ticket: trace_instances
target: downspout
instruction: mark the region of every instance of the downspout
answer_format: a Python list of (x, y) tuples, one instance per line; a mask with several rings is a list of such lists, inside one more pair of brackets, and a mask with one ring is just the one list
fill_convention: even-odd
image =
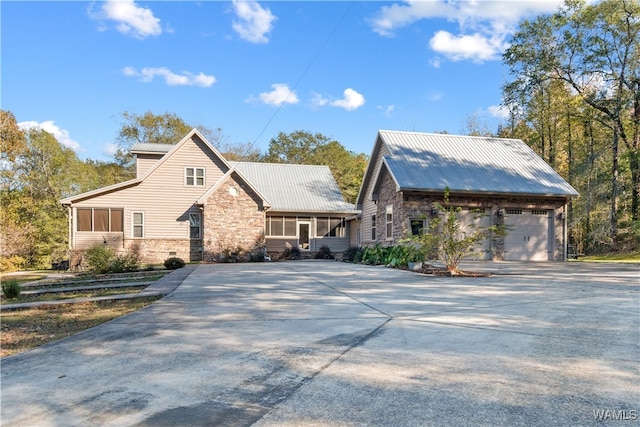
[(73, 247), (72, 242), (73, 235), (72, 230), (72, 209), (71, 205), (67, 205), (68, 211), (68, 241), (69, 259), (71, 259), (71, 251)]
[(564, 204), (563, 211), (563, 259), (565, 262), (568, 261), (568, 230), (567, 223), (568, 219), (567, 210), (567, 203)]

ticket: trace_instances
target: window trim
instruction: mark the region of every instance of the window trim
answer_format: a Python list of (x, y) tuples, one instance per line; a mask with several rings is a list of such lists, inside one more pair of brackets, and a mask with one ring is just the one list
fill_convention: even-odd
[[(184, 168), (184, 186), (189, 187), (202, 187), (206, 186), (206, 171), (204, 167), (198, 167), (190, 166)], [(202, 171), (202, 184), (198, 184), (198, 171)], [(190, 184), (188, 181), (191, 178), (194, 182)], [(192, 175), (189, 174), (189, 171), (191, 171)]]
[[(189, 239), (192, 240), (201, 240), (202, 238), (202, 214), (198, 212), (190, 212), (189, 215)], [(192, 224), (192, 217), (197, 217), (198, 219), (198, 237), (192, 237), (191, 232), (195, 227)]]
[(393, 205), (388, 205), (386, 206), (385, 217), (385, 232), (386, 240), (393, 240)]
[(371, 239), (372, 241), (376, 241), (377, 233), (377, 215), (375, 214), (374, 213), (371, 217)]
[[(346, 238), (346, 218), (337, 216), (318, 216), (316, 219), (316, 236), (320, 238), (328, 238), (332, 239), (337, 238)], [(327, 221), (322, 224), (326, 226), (326, 230), (320, 230), (320, 220)], [(337, 226), (332, 227), (336, 220), (338, 220)], [(330, 234), (335, 230), (334, 236)]]
[[(424, 217), (410, 217), (409, 220), (409, 231), (411, 236), (418, 235), (422, 235), (427, 234), (428, 228), (428, 222), (426, 218)], [(418, 234), (414, 234), (413, 231), (413, 223), (415, 222), (421, 222), (422, 224), (421, 230)]]
[[(143, 211), (132, 211), (131, 214), (131, 237), (135, 239), (140, 239), (145, 237), (145, 212)], [(141, 216), (141, 222), (140, 224), (136, 224), (135, 219), (136, 214), (140, 214)], [(141, 230), (141, 236), (136, 236), (136, 235), (135, 231), (138, 226)]]
[[(124, 208), (100, 207), (77, 207), (75, 217), (75, 232), (94, 233), (123, 233), (124, 229)], [(107, 212), (107, 230), (96, 231), (95, 229), (96, 225), (95, 214), (96, 210)], [(90, 216), (89, 220), (90, 224), (90, 230), (80, 230), (80, 211), (90, 211)], [(117, 211), (121, 213), (120, 218), (119, 230), (114, 230), (113, 211)]]

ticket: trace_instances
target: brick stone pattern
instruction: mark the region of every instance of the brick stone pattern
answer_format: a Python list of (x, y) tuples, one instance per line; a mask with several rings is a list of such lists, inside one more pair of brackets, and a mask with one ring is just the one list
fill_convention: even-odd
[[(428, 218), (435, 203), (444, 204), (444, 198), (442, 194), (419, 192), (405, 192), (397, 191), (395, 182), (388, 172), (384, 171), (377, 189), (378, 199), (376, 207), (376, 240), (368, 244), (379, 243), (385, 245), (396, 244), (398, 240), (410, 236), (410, 218), (424, 216)], [(492, 225), (504, 225), (504, 217), (498, 214), (499, 210), (508, 208), (553, 210), (555, 243), (553, 259), (562, 261), (564, 257), (564, 220), (562, 214), (565, 201), (560, 198), (536, 198), (471, 195), (460, 196), (455, 194), (449, 196), (449, 204), (456, 207), (490, 209), (492, 217)], [(492, 260), (504, 260), (504, 238), (498, 236), (493, 238), (492, 245)], [(386, 208), (389, 204), (393, 206), (393, 240), (386, 240)]]
[(250, 251), (264, 247), (264, 235), (265, 213), (262, 200), (251, 188), (234, 173), (217, 188), (207, 200), (203, 213), (203, 231), (204, 261), (217, 261), (226, 253), (239, 250), (245, 258)]

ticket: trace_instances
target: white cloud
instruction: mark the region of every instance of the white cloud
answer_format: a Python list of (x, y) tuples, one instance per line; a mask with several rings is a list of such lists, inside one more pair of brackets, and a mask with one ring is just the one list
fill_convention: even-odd
[(498, 105), (492, 105), (487, 108), (487, 112), (492, 116), (500, 119), (505, 120), (509, 118), (510, 114), (509, 110), (504, 106)]
[(118, 31), (126, 35), (130, 35), (134, 37), (142, 39), (147, 37), (160, 35), (162, 31), (159, 18), (156, 18), (150, 9), (138, 6), (133, 0), (107, 0), (102, 4), (101, 13), (94, 13), (90, 8), (89, 15), (92, 19), (103, 20), (111, 20), (117, 23), (116, 27)]
[(23, 130), (36, 129), (43, 130), (53, 135), (60, 144), (74, 151), (75, 152), (84, 151), (78, 142), (74, 141), (70, 136), (68, 131), (59, 127), (52, 121), (37, 122), (33, 121), (24, 121), (17, 124), (19, 128)]
[(267, 43), (269, 40), (267, 36), (271, 31), (273, 27), (273, 22), (277, 19), (268, 8), (263, 8), (255, 1), (247, 1), (233, 0), (233, 5), (235, 13), (238, 19), (233, 21), (232, 27), (241, 38), (253, 43)]
[(382, 105), (377, 106), (378, 110), (379, 110), (383, 111), (385, 116), (388, 117), (390, 117), (395, 108), (395, 105), (392, 104), (385, 107), (386, 106), (380, 106)]
[(364, 96), (359, 93), (351, 88), (346, 88), (343, 93), (343, 99), (333, 101), (329, 104), (332, 106), (342, 108), (349, 111), (354, 110), (364, 105), (365, 101)]
[(271, 85), (273, 91), (260, 93), (257, 99), (252, 96), (247, 99), (246, 102), (261, 102), (268, 105), (279, 106), (283, 104), (295, 104), (299, 103), (299, 99), (295, 91), (291, 90), (286, 84), (277, 83)]
[(482, 62), (488, 60), (499, 59), (502, 52), (507, 46), (501, 38), (494, 40), (489, 39), (483, 35), (476, 33), (472, 35), (461, 35), (455, 36), (448, 32), (441, 30), (436, 33), (429, 43), (430, 47), (435, 51), (444, 55), (453, 61), (466, 60), (471, 60), (475, 62)]
[[(479, 1), (477, 0), (465, 1), (433, 0), (428, 1), (416, 0), (408, 0), (403, 2), (381, 7), (377, 14), (370, 22), (374, 32), (384, 36), (393, 36), (396, 30), (424, 19), (439, 19), (457, 23), (458, 29), (457, 35), (443, 29), (437, 30), (430, 42), (430, 47), (452, 61), (471, 60), (477, 62), (499, 59), (501, 54), (508, 45), (506, 41), (509, 36), (514, 33), (519, 22), (523, 19), (533, 17), (543, 13), (555, 12), (564, 0)], [(440, 64), (439, 60), (433, 60), (432, 65), (437, 68)]]
[(216, 78), (211, 75), (207, 75), (201, 72), (197, 74), (195, 74), (185, 71), (181, 74), (177, 74), (165, 67), (146, 67), (139, 71), (132, 67), (125, 67), (123, 70), (123, 74), (128, 77), (137, 77), (143, 82), (150, 82), (157, 76), (164, 78), (166, 84), (170, 86), (190, 86), (209, 87), (216, 82)]
[(322, 107), (328, 104), (329, 100), (325, 97), (322, 95), (318, 93), (313, 93), (313, 95), (310, 101), (313, 107)]
[(114, 143), (106, 143), (103, 147), (102, 153), (107, 156), (111, 157), (112, 156), (116, 153), (118, 149), (118, 145)]

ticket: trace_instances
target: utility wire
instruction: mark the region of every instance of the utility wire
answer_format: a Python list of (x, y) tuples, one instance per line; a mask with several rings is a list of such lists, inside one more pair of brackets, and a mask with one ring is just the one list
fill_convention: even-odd
[(274, 119), (290, 96), (295, 90), (322, 52), (344, 20), (355, 2), (355, 0), (350, 2), (345, 11), (315, 55), (304, 70), (287, 95), (282, 101), (254, 140), (248, 147), (246, 153), (243, 157), (243, 161), (245, 159), (249, 152), (266, 130)]

